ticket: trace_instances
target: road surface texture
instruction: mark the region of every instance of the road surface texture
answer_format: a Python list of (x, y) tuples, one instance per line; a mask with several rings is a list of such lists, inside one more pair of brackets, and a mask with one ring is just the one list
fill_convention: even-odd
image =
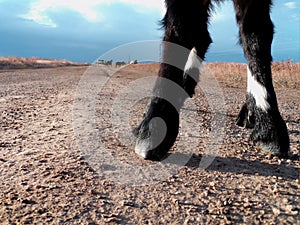
[[(153, 177), (144, 178), (143, 184), (133, 185), (109, 176), (93, 164), (82, 150), (77, 139), (78, 128), (74, 125), (74, 103), (78, 96), (77, 86), (89, 67), (83, 66), (43, 69), (1, 70), (0, 78), (0, 224), (195, 224), (299, 224), (300, 200), (299, 184), (300, 116), (300, 88), (277, 88), (277, 94), (280, 110), (288, 126), (291, 142), (291, 159), (279, 159), (257, 149), (248, 139), (251, 131), (235, 126), (235, 119), (245, 98), (245, 85), (228, 84), (219, 80), (226, 106), (225, 117), (225, 127), (220, 145), (213, 161), (207, 168), (199, 168), (199, 163), (206, 154), (213, 118), (207, 97), (199, 84), (193, 100), (199, 120), (192, 125), (199, 129), (199, 135), (186, 139), (198, 144), (191, 150), (192, 154), (186, 164), (181, 166), (164, 178), (158, 176), (163, 170), (154, 170)], [(111, 113), (115, 99), (124, 87), (137, 79), (155, 75), (136, 66), (121, 69), (108, 80), (95, 97), (95, 128), (97, 135), (111, 161), (106, 162), (104, 171), (113, 170), (114, 163), (121, 162), (144, 171), (160, 163), (142, 160), (132, 149), (119, 139), (111, 118)], [(136, 125), (141, 118), (147, 99), (142, 99), (132, 107), (130, 115), (131, 128)], [(101, 79), (109, 74), (99, 73), (96, 67), (94, 77)], [(176, 143), (171, 151), (181, 151)], [(181, 111), (189, 111), (188, 106)], [(117, 69), (110, 67), (109, 72)], [(187, 136), (181, 131), (180, 136)], [(187, 142), (185, 146), (193, 146)], [(97, 139), (91, 141), (96, 143)]]

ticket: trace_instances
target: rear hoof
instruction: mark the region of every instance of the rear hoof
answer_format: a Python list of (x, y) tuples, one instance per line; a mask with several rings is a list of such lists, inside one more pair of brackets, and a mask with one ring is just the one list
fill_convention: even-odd
[(287, 128), (284, 121), (283, 121), (281, 117), (276, 118), (276, 123), (271, 123), (266, 120), (263, 120), (268, 122), (265, 122), (257, 123), (250, 137), (250, 140), (257, 144), (258, 148), (273, 155), (284, 158), (287, 158), (289, 153), (290, 148), (289, 139)]
[(258, 148), (265, 152), (270, 153), (272, 155), (277, 156), (281, 158), (288, 158), (289, 156), (288, 151), (289, 153), (289, 148), (285, 149), (280, 148), (277, 144), (271, 143), (257, 142), (256, 144)]

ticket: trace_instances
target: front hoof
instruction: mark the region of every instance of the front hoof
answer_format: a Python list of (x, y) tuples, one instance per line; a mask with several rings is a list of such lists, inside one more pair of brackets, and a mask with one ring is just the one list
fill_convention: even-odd
[(146, 139), (142, 140), (138, 140), (135, 147), (135, 153), (142, 157), (143, 158), (149, 160), (155, 161), (159, 161), (163, 159), (165, 155), (162, 151), (158, 151), (157, 149), (152, 149), (152, 145), (150, 141), (148, 139), (144, 140)]
[(147, 159), (155, 161), (159, 161), (165, 158), (169, 150), (174, 143), (178, 134), (179, 123), (179, 119), (171, 121), (170, 120), (164, 121), (159, 118), (154, 118), (147, 124), (143, 124), (138, 133), (135, 148), (135, 152), (139, 155), (145, 159)]
[(165, 157), (167, 153), (174, 143), (178, 134), (179, 124), (179, 114), (175, 108), (168, 102), (162, 99), (154, 99), (151, 104), (147, 112), (145, 117), (139, 127), (134, 130), (137, 139), (135, 147), (135, 152), (139, 155), (145, 159), (154, 160), (161, 160)]
[(151, 158), (151, 152), (149, 151), (150, 147), (149, 147), (150, 145), (151, 144), (146, 141), (140, 140), (136, 143), (135, 148), (135, 153), (142, 157), (142, 158), (147, 159)]

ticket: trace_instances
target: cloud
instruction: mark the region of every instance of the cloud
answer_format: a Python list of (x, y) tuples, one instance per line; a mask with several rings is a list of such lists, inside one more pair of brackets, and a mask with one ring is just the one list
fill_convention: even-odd
[(86, 1), (78, 0), (63, 0), (59, 1), (55, 0), (35, 0), (30, 3), (30, 9), (28, 13), (24, 15), (21, 15), (22, 18), (34, 21), (36, 23), (52, 27), (57, 27), (57, 25), (51, 18), (50, 13), (58, 13), (60, 10), (65, 9), (74, 11), (78, 13), (86, 20), (90, 22), (100, 22), (104, 19), (101, 10), (101, 6), (108, 6), (112, 4), (120, 3), (129, 5), (133, 7), (138, 11), (150, 10), (154, 10), (163, 11), (163, 0), (150, 0), (152, 1), (144, 0), (84, 0)]
[(53, 0), (38, 0), (31, 2), (29, 11), (27, 14), (20, 16), (23, 18), (28, 19), (40, 24), (52, 27), (56, 27), (57, 26), (53, 21), (49, 15), (49, 12), (57, 12), (62, 9), (66, 9), (78, 12), (82, 17), (91, 22), (100, 21), (101, 19), (101, 13), (96, 11), (95, 7), (100, 2), (96, 0), (87, 0), (83, 1), (77, 0), (65, 0), (61, 1)]
[(228, 18), (228, 14), (222, 13), (213, 13), (211, 16), (211, 20), (216, 21), (223, 21)]
[(290, 9), (292, 9), (296, 8), (296, 2), (294, 2), (290, 1), (292, 2), (288, 2), (284, 4), (284, 6)]
[(227, 1), (221, 5), (221, 7), (217, 5), (216, 6), (212, 13), (211, 18), (212, 22), (222, 22), (230, 20), (233, 18), (234, 18), (235, 13), (233, 7), (232, 3)]

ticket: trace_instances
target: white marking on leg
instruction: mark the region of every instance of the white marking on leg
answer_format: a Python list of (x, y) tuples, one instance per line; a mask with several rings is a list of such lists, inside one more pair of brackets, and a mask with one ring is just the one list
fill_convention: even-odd
[(265, 111), (267, 111), (270, 107), (269, 103), (267, 102), (267, 98), (268, 94), (266, 89), (263, 85), (258, 82), (252, 74), (248, 66), (247, 68), (247, 92), (251, 94), (254, 98), (256, 102), (256, 106), (260, 108)]
[(184, 72), (188, 72), (188, 70), (195, 68), (199, 68), (199, 70), (201, 69), (202, 61), (202, 60), (199, 56), (198, 58), (197, 52), (195, 48), (193, 48), (190, 52), (188, 58), (188, 59), (185, 65)]

